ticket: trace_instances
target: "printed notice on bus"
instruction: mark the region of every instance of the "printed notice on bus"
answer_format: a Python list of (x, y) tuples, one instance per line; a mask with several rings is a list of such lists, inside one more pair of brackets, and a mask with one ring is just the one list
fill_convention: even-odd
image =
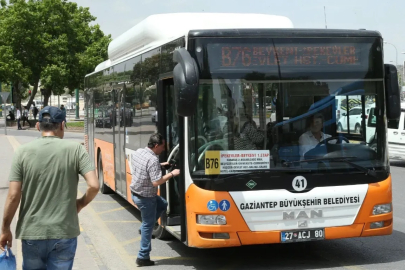
[(230, 174), (242, 171), (259, 170), (265, 170), (270, 169), (270, 154), (268, 150), (249, 150), (245, 151), (207, 151), (205, 157), (205, 175), (226, 174)]

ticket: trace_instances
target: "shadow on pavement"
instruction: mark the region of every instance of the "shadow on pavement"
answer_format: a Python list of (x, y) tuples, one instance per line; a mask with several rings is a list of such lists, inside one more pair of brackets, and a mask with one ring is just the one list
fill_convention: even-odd
[(405, 239), (405, 234), (395, 230), (391, 236), (334, 240), (314, 242), (249, 246), (245, 246), (232, 248), (214, 249), (207, 250), (190, 248), (178, 242), (168, 242), (167, 244), (180, 255), (179, 260), (174, 259), (165, 259), (157, 261), (159, 265), (180, 265), (193, 267), (193, 269), (302, 269), (317, 269), (341, 267), (348, 269), (344, 266), (349, 266), (376, 265), (385, 263), (400, 262), (404, 260), (402, 244)]

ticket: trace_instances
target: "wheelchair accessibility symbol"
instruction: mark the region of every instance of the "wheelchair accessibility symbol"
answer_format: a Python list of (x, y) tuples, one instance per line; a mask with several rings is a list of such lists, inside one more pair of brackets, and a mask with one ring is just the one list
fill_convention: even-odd
[(208, 210), (211, 211), (216, 211), (218, 208), (218, 202), (214, 200), (210, 200), (207, 205)]

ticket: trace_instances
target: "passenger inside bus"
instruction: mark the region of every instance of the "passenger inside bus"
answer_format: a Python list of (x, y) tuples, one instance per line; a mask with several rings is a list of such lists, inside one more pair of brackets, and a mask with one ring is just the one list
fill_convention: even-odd
[[(259, 130), (256, 123), (249, 114), (246, 114), (247, 119), (248, 119), (243, 125), (240, 132), (240, 136), (249, 142), (252, 146), (252, 148), (246, 149), (244, 150), (247, 150), (262, 149), (263, 147), (264, 138), (265, 136), (263, 131)], [(237, 145), (235, 141), (235, 149), (239, 149)]]
[(301, 158), (302, 160), (304, 157), (305, 153), (314, 148), (321, 142), (326, 139), (331, 137), (331, 135), (325, 134), (322, 131), (324, 121), (324, 117), (322, 114), (318, 113), (317, 114), (311, 115), (308, 119), (308, 130), (299, 137), (299, 150)]

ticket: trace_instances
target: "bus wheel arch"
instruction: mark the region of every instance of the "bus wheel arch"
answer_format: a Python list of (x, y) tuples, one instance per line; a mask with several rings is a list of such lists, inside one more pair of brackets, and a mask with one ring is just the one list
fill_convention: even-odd
[[(173, 236), (160, 224), (156, 223), (154, 227), (153, 228), (153, 234), (157, 239), (162, 240), (169, 240), (173, 238)], [(165, 213), (162, 214), (165, 215)], [(162, 220), (162, 219), (163, 218), (159, 219)]]
[(98, 149), (97, 154), (97, 172), (100, 188), (100, 192), (103, 194), (108, 194), (112, 192), (112, 191), (104, 182), (104, 176), (102, 158), (101, 151), (102, 150)]

